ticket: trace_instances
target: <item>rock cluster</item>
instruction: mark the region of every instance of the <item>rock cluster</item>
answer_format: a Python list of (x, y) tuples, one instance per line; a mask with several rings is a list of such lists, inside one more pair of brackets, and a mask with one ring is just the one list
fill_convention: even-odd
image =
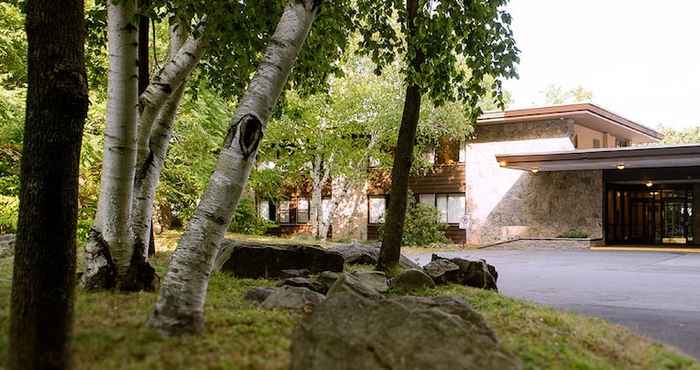
[(387, 298), (364, 283), (354, 274), (340, 274), (328, 293), (327, 298), (315, 306), (312, 313), (304, 317), (293, 333), (290, 369), (430, 369), (521, 369), (521, 364), (516, 357), (503, 349), (494, 333), (482, 317), (460, 298), (450, 297), (417, 297), (407, 296)]
[[(346, 263), (351, 264), (357, 264), (376, 265), (378, 261), (380, 250), (380, 246), (376, 245), (369, 245), (365, 246), (353, 243), (348, 245), (340, 245), (329, 248), (329, 251), (340, 253), (343, 257)], [(419, 269), (420, 266), (405, 256), (401, 254), (399, 262), (400, 267), (407, 269)]]
[(460, 258), (446, 258), (433, 254), (430, 263), (423, 267), (424, 271), (438, 284), (442, 284), (453, 283), (473, 287), (491, 290), (498, 290), (497, 285), (498, 274), (494, 266), (489, 264), (484, 260), (471, 261)]

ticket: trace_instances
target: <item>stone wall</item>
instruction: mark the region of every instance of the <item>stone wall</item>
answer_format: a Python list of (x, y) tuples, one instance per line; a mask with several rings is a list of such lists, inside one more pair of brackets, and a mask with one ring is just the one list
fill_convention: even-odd
[(575, 130), (573, 120), (549, 120), (543, 121), (478, 127), (477, 136), (467, 147), (466, 176), (467, 187), (468, 243), (482, 245), (522, 237), (556, 237), (568, 230), (575, 229), (586, 231), (590, 238), (602, 238), (602, 171), (573, 171), (532, 173), (500, 167), (496, 160), (497, 154), (530, 153), (574, 149), (572, 140)]

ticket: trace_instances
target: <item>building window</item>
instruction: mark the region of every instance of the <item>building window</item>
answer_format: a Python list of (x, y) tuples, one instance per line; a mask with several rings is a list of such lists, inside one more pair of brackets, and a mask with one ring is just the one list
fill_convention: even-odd
[(428, 163), (435, 164), (435, 156), (436, 156), (435, 152), (435, 148), (431, 146), (431, 147), (426, 148), (426, 150), (423, 154), (423, 156), (424, 160), (428, 162)]
[(386, 201), (385, 197), (373, 196), (369, 198), (369, 223), (374, 224), (382, 222), (384, 217), (386, 205)]
[(427, 204), (435, 207), (438, 209), (440, 216), (440, 222), (447, 223), (460, 223), (465, 213), (465, 195), (460, 193), (453, 194), (419, 194), (419, 202), (422, 204)]
[(598, 139), (593, 139), (593, 144), (592, 142), (593, 148), (600, 148), (601, 146), (600, 140)]
[(618, 137), (615, 138), (615, 143), (616, 147), (628, 147), (630, 144), (629, 140), (627, 139), (616, 138)]
[(300, 224), (308, 223), (309, 219), (309, 200), (305, 198), (300, 198), (297, 203), (297, 216), (296, 221), (299, 225)]
[(288, 201), (282, 201), (279, 203), (279, 207), (278, 218), (280, 223), (290, 223), (290, 202)]
[(268, 200), (260, 200), (258, 203), (258, 214), (260, 217), (270, 221), (276, 221), (276, 216), (275, 207), (274, 203)]

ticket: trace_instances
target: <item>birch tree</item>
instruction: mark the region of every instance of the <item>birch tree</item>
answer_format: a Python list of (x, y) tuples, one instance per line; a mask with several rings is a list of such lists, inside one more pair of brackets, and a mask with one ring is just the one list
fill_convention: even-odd
[(196, 210), (171, 259), (170, 265), (160, 290), (160, 295), (148, 324), (165, 334), (200, 333), (204, 325), (203, 309), (209, 277), (217, 250), (229, 223), (254, 163), (258, 147), (273, 109), (286, 84), (290, 72), (319, 10), (320, 1), (296, 0), (290, 2), (286, 7), (255, 74), (246, 92), (240, 100), (239, 107), (233, 118), (214, 172)]

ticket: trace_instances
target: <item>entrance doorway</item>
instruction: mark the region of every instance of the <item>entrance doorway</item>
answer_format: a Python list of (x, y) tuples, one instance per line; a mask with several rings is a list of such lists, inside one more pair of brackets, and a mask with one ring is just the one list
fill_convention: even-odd
[(656, 186), (609, 184), (605, 198), (606, 222), (606, 239), (607, 243), (624, 244), (685, 245), (695, 244), (693, 205), (693, 191), (692, 187), (677, 184)]

